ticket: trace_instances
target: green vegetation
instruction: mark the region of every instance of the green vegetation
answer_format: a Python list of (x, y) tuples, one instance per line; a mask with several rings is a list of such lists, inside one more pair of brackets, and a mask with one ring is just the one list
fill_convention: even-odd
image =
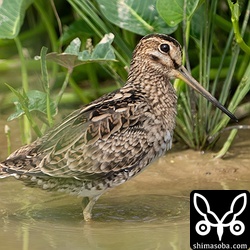
[[(176, 0), (178, 1), (162, 0), (73, 0), (63, 1), (15, 0), (11, 1), (3, 0), (0, 10), (0, 71), (2, 75), (15, 73), (15, 77), (20, 76), (19, 81), (2, 77), (0, 84), (0, 91), (9, 97), (2, 100), (2, 107), (8, 107), (10, 102), (10, 96), (15, 96), (15, 104), (16, 110), (8, 119), (21, 119), (21, 132), (23, 143), (29, 143), (31, 139), (31, 127), (38, 137), (43, 134), (46, 128), (53, 126), (58, 107), (71, 104), (87, 103), (101, 95), (115, 89), (124, 83), (133, 49), (141, 36), (154, 32), (170, 34), (179, 40), (184, 46), (184, 61), (194, 77), (233, 113), (250, 90), (250, 35), (248, 23), (250, 10), (250, 2), (242, 0), (229, 1)], [(193, 149), (205, 149), (213, 147), (220, 134), (229, 123), (229, 118), (219, 110), (214, 108), (209, 102), (189, 89), (180, 80), (174, 82), (179, 98), (177, 124), (175, 135), (177, 139)], [(238, 130), (235, 126), (217, 157), (222, 157), (228, 149)], [(39, 75), (34, 84), (33, 74)]]

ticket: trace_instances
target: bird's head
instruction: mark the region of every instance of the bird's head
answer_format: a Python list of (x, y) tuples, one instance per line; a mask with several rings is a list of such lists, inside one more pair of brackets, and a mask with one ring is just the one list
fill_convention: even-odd
[(154, 72), (154, 75), (156, 72), (160, 76), (164, 76), (168, 79), (173, 78), (177, 78), (181, 79), (221, 110), (231, 118), (232, 120), (237, 121), (237, 118), (228, 110), (213, 96), (195, 80), (182, 64), (182, 50), (181, 46), (178, 41), (171, 37), (167, 35), (159, 34), (151, 34), (142, 38), (136, 47), (134, 51), (131, 67), (132, 67), (134, 71), (137, 66), (142, 64), (142, 68), (150, 73)]

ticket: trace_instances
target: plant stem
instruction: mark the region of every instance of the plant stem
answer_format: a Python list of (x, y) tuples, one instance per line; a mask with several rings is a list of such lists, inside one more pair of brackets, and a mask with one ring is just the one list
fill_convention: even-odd
[[(51, 18), (49, 18), (47, 10), (44, 9), (42, 5), (42, 1), (36, 0), (35, 2), (34, 0), (34, 5), (37, 10), (39, 13), (44, 24), (46, 28), (46, 30), (49, 36), (52, 49), (52, 51), (56, 51), (58, 50), (58, 46), (57, 37), (55, 29), (51, 20)], [(52, 77), (53, 79), (56, 78), (57, 73), (58, 69), (58, 65), (57, 64), (53, 64), (53, 68)]]
[[(234, 112), (236, 108), (248, 92), (249, 92), (250, 88), (250, 65), (249, 63), (246, 69), (244, 74), (230, 103), (228, 109), (233, 112)], [(229, 78), (231, 82), (231, 80), (236, 66), (237, 60), (239, 53), (239, 47), (237, 46), (236, 45), (232, 54), (232, 60), (228, 71), (229, 73), (225, 82), (227, 82)], [(225, 116), (222, 119), (213, 130), (210, 134), (212, 136), (222, 129), (224, 127), (225, 127), (229, 120), (229, 117)], [(241, 35), (242, 36), (244, 35), (247, 25), (247, 21), (249, 18), (249, 10), (245, 15), (242, 28)], [(224, 92), (225, 91), (223, 87), (222, 92)], [(223, 103), (224, 100), (219, 100)], [(224, 87), (225, 83), (223, 86)]]
[(64, 93), (69, 81), (70, 76), (72, 72), (72, 69), (68, 69), (67, 72), (65, 79), (59, 93), (57, 98), (55, 102), (56, 102), (56, 105), (57, 107), (62, 97), (63, 93)]
[(5, 125), (5, 133), (7, 140), (7, 152), (9, 156), (11, 152), (11, 146), (10, 133), (10, 129), (8, 125)]
[(88, 97), (83, 94), (82, 90), (77, 84), (72, 77), (70, 78), (69, 79), (69, 83), (70, 87), (74, 90), (74, 92), (80, 100), (84, 103), (88, 103), (90, 102), (89, 95)]
[(34, 5), (42, 19), (43, 22), (46, 27), (47, 32), (49, 36), (52, 48), (53, 51), (57, 51), (57, 36), (54, 28), (53, 23), (49, 17), (48, 19), (48, 11), (44, 9), (42, 5), (42, 1), (40, 1), (36, 0), (35, 2), (34, 0)]
[[(232, 99), (229, 105), (229, 110), (230, 110), (234, 111), (239, 104), (248, 92), (249, 92), (250, 88), (250, 63), (249, 65)], [(238, 130), (237, 129), (233, 129), (230, 134), (228, 138), (223, 147), (216, 156), (216, 158), (223, 157), (230, 146)], [(224, 124), (227, 124), (229, 120), (229, 118), (228, 117), (224, 117), (218, 125), (217, 128), (217, 132), (221, 130), (224, 126)]]
[[(18, 37), (17, 37), (13, 39), (15, 41), (19, 56), (21, 62), (21, 66), (22, 84), (23, 92), (26, 93), (29, 89), (28, 79), (28, 75), (26, 65), (22, 47), (21, 43)], [(23, 129), (21, 129), (22, 141), (23, 144), (27, 144), (31, 142), (31, 127), (27, 117), (25, 116), (23, 116)]]
[(22, 86), (23, 90), (27, 93), (29, 89), (28, 80), (28, 76), (25, 60), (22, 47), (19, 37), (15, 37), (17, 38), (14, 38), (14, 42), (15, 41), (19, 56), (21, 63), (21, 68), (22, 82)]
[[(236, 40), (236, 41), (242, 50), (246, 53), (250, 55), (250, 48), (244, 41), (240, 31), (239, 24), (239, 15), (240, 17), (239, 9), (239, 5), (237, 0), (236, 3), (232, 3), (232, 1), (228, 0), (228, 4), (230, 8), (231, 12), (231, 20), (233, 27), (234, 32)], [(248, 5), (247, 7), (246, 14), (247, 12), (249, 17), (250, 7), (250, 1), (248, 1)]]
[(227, 139), (227, 140), (224, 144), (221, 150), (216, 154), (215, 158), (222, 158), (226, 153), (229, 149), (238, 131), (238, 129), (233, 129), (230, 133), (230, 134)]
[(46, 60), (46, 54), (48, 49), (46, 47), (42, 47), (40, 55), (41, 59), (41, 67), (42, 79), (43, 85), (46, 95), (46, 108), (47, 118), (49, 126), (50, 128), (53, 124), (53, 121), (51, 109), (50, 92), (50, 87), (48, 75)]

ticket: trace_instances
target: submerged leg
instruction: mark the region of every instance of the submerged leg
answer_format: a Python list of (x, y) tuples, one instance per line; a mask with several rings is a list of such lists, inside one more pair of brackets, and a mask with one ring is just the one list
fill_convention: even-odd
[(83, 215), (85, 221), (90, 221), (92, 217), (92, 209), (95, 204), (95, 203), (98, 199), (100, 196), (99, 194), (98, 196), (92, 197), (83, 197), (82, 203)]

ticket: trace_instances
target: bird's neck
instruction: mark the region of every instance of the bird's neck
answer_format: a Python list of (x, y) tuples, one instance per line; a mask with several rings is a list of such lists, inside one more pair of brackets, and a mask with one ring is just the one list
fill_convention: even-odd
[(173, 103), (174, 109), (177, 102), (176, 92), (172, 85), (169, 78), (165, 75), (161, 75), (157, 72), (153, 70), (152, 71), (148, 70), (142, 71), (139, 69), (133, 68), (135, 69), (130, 69), (126, 86), (128, 86), (138, 91), (139, 92), (153, 104), (162, 102), (166, 104), (167, 103)]
[(165, 76), (161, 75), (157, 72), (148, 70), (143, 72), (137, 72), (135, 68), (131, 71), (130, 71), (126, 85), (132, 87), (138, 91), (147, 100), (148, 104), (152, 107), (153, 111), (164, 119), (168, 120), (171, 118), (175, 118), (172, 120), (175, 120), (177, 104), (177, 98), (175, 90), (172, 85), (169, 79)]

